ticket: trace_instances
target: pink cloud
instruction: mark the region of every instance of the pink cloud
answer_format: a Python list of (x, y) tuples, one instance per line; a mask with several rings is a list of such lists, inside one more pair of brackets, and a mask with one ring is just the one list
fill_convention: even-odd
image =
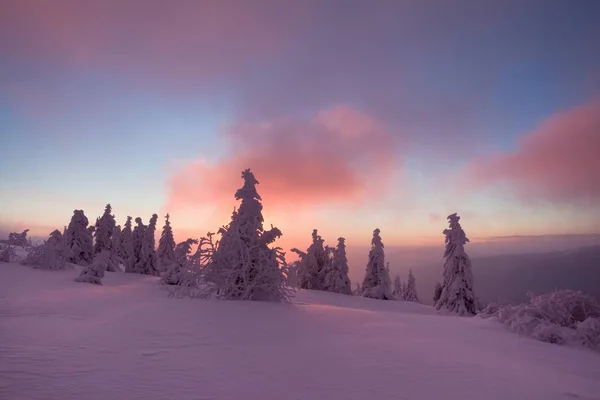
[(205, 78), (212, 78), (245, 67), (251, 60), (277, 50), (289, 35), (295, 22), (303, 18), (307, 6), (288, 4), (283, 7), (271, 1), (257, 3), (240, 0), (201, 1), (181, 0), (174, 4), (162, 1), (127, 0), (123, 1), (58, 0), (53, 1), (22, 0), (4, 2), (0, 16), (0, 47), (4, 54), (29, 60), (39, 60), (59, 66), (89, 69), (104, 69), (143, 82), (155, 79), (168, 80), (177, 85), (193, 85)]
[(246, 168), (251, 168), (260, 182), (259, 190), (266, 206), (289, 211), (305, 206), (332, 204), (361, 204), (380, 194), (397, 167), (394, 137), (375, 119), (357, 110), (342, 106), (338, 106), (321, 112), (308, 122), (291, 119), (282, 119), (263, 124), (245, 123), (237, 124), (225, 132), (224, 137), (230, 151), (228, 156), (216, 163), (209, 163), (202, 159), (195, 160), (180, 168), (170, 179), (167, 209), (174, 210), (183, 206), (221, 204), (225, 202), (228, 208), (233, 201), (233, 194), (240, 185), (240, 172)]
[(518, 139), (518, 147), (514, 152), (497, 154), (474, 161), (466, 169), (465, 177), (468, 185), (477, 187), (499, 183), (507, 183), (514, 189), (517, 196), (523, 201), (544, 201), (556, 203), (600, 204), (600, 101), (593, 101), (588, 104), (552, 115), (537, 128)]

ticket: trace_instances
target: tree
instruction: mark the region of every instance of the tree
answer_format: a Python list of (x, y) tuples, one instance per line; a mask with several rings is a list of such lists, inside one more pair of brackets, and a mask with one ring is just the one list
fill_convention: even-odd
[(414, 302), (420, 303), (417, 293), (416, 286), (416, 281), (411, 269), (410, 268), (409, 273), (406, 289), (404, 296), (404, 300)]
[(88, 265), (92, 262), (93, 254), (93, 239), (88, 226), (89, 222), (83, 210), (74, 210), (74, 213), (68, 226), (64, 240), (67, 246), (71, 251), (72, 254), (70, 260), (73, 263), (84, 266)]
[(317, 228), (312, 231), (312, 243), (305, 253), (295, 248), (291, 250), (300, 256), (300, 263), (298, 269), (298, 284), (301, 289), (323, 290), (325, 273), (327, 273), (327, 267), (330, 262), (329, 250), (324, 245), (324, 241), (318, 234)]
[(79, 276), (74, 280), (77, 282), (82, 282), (86, 283), (102, 285), (102, 278), (104, 277), (104, 273), (111, 263), (113, 262), (111, 258), (111, 254), (109, 250), (104, 250), (95, 256), (92, 264), (84, 269), (82, 271)]
[(333, 252), (333, 258), (331, 262), (331, 269), (326, 274), (324, 280), (324, 290), (332, 292), (351, 295), (352, 293), (351, 283), (348, 275), (349, 271), (348, 262), (346, 252), (345, 238), (340, 237), (336, 248)]
[(404, 293), (403, 288), (399, 274), (396, 274), (394, 281), (394, 285), (393, 294), (396, 299), (404, 299)]
[(204, 266), (203, 279), (207, 284), (208, 294), (215, 293), (221, 299), (284, 301), (290, 301), (291, 289), (287, 286), (285, 253), (278, 247), (268, 247), (282, 234), (280, 230), (274, 227), (264, 231), (261, 198), (256, 189), (258, 182), (249, 168), (241, 172), (244, 185), (235, 194), (235, 198), (241, 201), (239, 210), (234, 212), (229, 224), (218, 231), (221, 237), (219, 241), (213, 241), (214, 234), (210, 233), (200, 241), (201, 261)]
[(139, 217), (135, 218), (136, 225), (133, 229), (132, 234), (132, 238), (133, 256), (131, 260), (131, 268), (129, 272), (136, 272), (136, 266), (141, 258), (141, 254), (144, 236), (145, 236), (145, 231), (147, 227), (142, 223), (142, 219)]
[(442, 287), (440, 283), (438, 282), (436, 282), (434, 290), (433, 301), (435, 305), (439, 299), (440, 299), (442, 291)]
[(153, 214), (148, 225), (144, 230), (140, 250), (139, 257), (134, 268), (136, 273), (159, 276), (158, 265), (158, 259), (155, 248), (155, 235), (157, 219), (158, 218), (157, 214)]
[(12, 232), (8, 234), (8, 240), (0, 240), (0, 243), (4, 243), (8, 245), (26, 248), (27, 247), (31, 247), (32, 243), (31, 244), (31, 239), (27, 238), (27, 234), (29, 231), (29, 229), (26, 229), (20, 233)]
[(108, 250), (112, 249), (112, 239), (113, 233), (115, 229), (116, 224), (114, 216), (111, 213), (112, 209), (110, 204), (107, 204), (105, 208), (104, 214), (99, 218), (96, 221), (94, 233), (95, 237), (94, 250), (94, 254), (97, 254), (104, 250)]
[(388, 268), (386, 266), (385, 261), (384, 246), (381, 238), (379, 229), (375, 229), (373, 233), (372, 244), (366, 269), (366, 274), (362, 286), (362, 296), (378, 299), (387, 300), (394, 299), (391, 287), (391, 281)]
[(163, 268), (171, 265), (176, 262), (175, 251), (175, 242), (172, 230), (169, 219), (169, 214), (166, 214), (165, 218), (165, 222), (159, 242), (158, 250), (157, 251), (157, 255), (161, 265)]
[(444, 269), (441, 295), (435, 306), (437, 310), (442, 309), (462, 315), (476, 315), (477, 309), (476, 298), (473, 291), (473, 278), (470, 258), (468, 256), (465, 251), (464, 246), (469, 241), (459, 222), (461, 218), (455, 213), (448, 216), (449, 224), (449, 229), (444, 229), (446, 247), (444, 255)]
[(184, 277), (185, 269), (190, 262), (189, 255), (192, 249), (192, 245), (200, 243), (197, 239), (188, 238), (187, 240), (178, 244), (174, 250), (175, 262), (168, 266), (161, 275), (161, 281), (168, 285), (179, 285)]
[(133, 272), (133, 267), (134, 269), (136, 258), (135, 260), (134, 244), (132, 226), (132, 217), (127, 215), (127, 219), (121, 234), (120, 244), (118, 254), (121, 258), (125, 266), (125, 272)]

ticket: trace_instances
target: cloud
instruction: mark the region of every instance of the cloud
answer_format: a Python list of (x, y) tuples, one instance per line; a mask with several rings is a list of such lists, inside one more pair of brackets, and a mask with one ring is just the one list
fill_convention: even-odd
[(497, 184), (508, 184), (520, 200), (527, 202), (544, 202), (556, 204), (600, 204), (600, 101), (593, 101), (587, 104), (552, 115), (534, 130), (519, 138), (516, 151), (495, 154), (471, 162), (464, 171), (463, 181), (468, 187), (475, 188)]
[(309, 121), (286, 118), (266, 123), (240, 123), (227, 130), (223, 136), (229, 150), (229, 155), (214, 164), (202, 159), (194, 160), (179, 168), (170, 178), (167, 208), (171, 210), (187, 206), (202, 206), (232, 202), (235, 191), (241, 184), (240, 173), (244, 168), (251, 168), (260, 182), (259, 190), (266, 206), (289, 211), (308, 206), (335, 204), (357, 205), (376, 198), (382, 193), (397, 167), (395, 139), (376, 119), (357, 110), (343, 106), (336, 106), (319, 113)]
[(269, 0), (258, 3), (239, 0), (205, 1), (181, 0), (175, 6), (162, 1), (125, 0), (119, 1), (59, 0), (50, 3), (37, 0), (5, 1), (0, 17), (0, 50), (12, 59), (43, 61), (46, 73), (55, 67), (62, 68), (66, 67), (87, 70), (103, 70), (122, 75), (128, 79), (146, 83), (158, 79), (169, 82), (181, 88), (188, 87), (245, 67), (254, 59), (276, 51), (283, 43), (297, 21), (301, 21), (307, 7), (290, 5), (280, 6)]

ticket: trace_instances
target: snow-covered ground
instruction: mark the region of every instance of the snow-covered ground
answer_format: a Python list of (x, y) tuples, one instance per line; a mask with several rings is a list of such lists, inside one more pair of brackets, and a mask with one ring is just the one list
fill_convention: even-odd
[(586, 349), (553, 345), (517, 336), (494, 321), (436, 315), (430, 307), (409, 303), (376, 300), (326, 293), (304, 291), (297, 293), (294, 304), (177, 299), (169, 298), (157, 278), (133, 274), (107, 273), (102, 286), (73, 282), (79, 270), (41, 271), (18, 265), (0, 263), (0, 400), (41, 399), (81, 400), (154, 399), (322, 399), (333, 400), (468, 399), (505, 400), (600, 399), (600, 354)]

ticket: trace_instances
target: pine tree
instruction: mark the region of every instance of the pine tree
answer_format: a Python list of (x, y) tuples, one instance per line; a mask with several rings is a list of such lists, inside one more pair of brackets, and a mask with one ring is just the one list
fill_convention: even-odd
[(71, 251), (72, 255), (70, 259), (71, 262), (80, 265), (88, 265), (92, 262), (93, 254), (93, 239), (88, 226), (89, 222), (83, 210), (74, 210), (74, 213), (68, 226), (64, 240), (67, 246)]
[(157, 252), (158, 258), (162, 267), (165, 268), (176, 263), (175, 250), (175, 242), (172, 230), (169, 219), (169, 214), (166, 214), (165, 220), (165, 224), (162, 231)]
[(122, 230), (120, 225), (116, 225), (114, 229), (111, 241), (111, 248), (117, 256), (121, 257), (120, 256), (122, 236)]
[(147, 227), (142, 223), (142, 219), (140, 217), (136, 217), (135, 220), (136, 225), (133, 229), (132, 234), (133, 256), (131, 262), (131, 272), (136, 272), (136, 266), (139, 262), (141, 258), (141, 254), (144, 236), (145, 236), (145, 231)]
[(438, 310), (442, 309), (462, 315), (475, 315), (477, 311), (476, 298), (473, 291), (473, 277), (472, 273), (471, 262), (465, 251), (464, 246), (469, 241), (459, 222), (460, 217), (455, 213), (448, 216), (450, 230), (446, 228), (443, 232), (445, 236), (446, 247), (444, 255), (444, 269), (441, 295), (435, 306)]
[(298, 269), (298, 284), (301, 289), (323, 290), (324, 282), (324, 277), (327, 272), (327, 268), (330, 263), (330, 258), (328, 249), (324, 245), (324, 241), (318, 234), (317, 228), (312, 231), (312, 243), (305, 253), (297, 249), (292, 249), (292, 251), (300, 255), (301, 259)]
[(143, 231), (143, 235), (140, 248), (139, 257), (134, 268), (135, 272), (143, 274), (159, 276), (158, 265), (158, 259), (155, 248), (155, 235), (157, 219), (158, 218), (157, 214), (153, 214), (147, 227)]
[(136, 259), (135, 260), (134, 244), (132, 226), (132, 216), (127, 216), (127, 220), (121, 233), (121, 237), (119, 249), (118, 254), (121, 258), (125, 266), (125, 272), (132, 273), (134, 268)]
[(418, 296), (416, 288), (416, 281), (411, 269), (410, 268), (409, 273), (406, 289), (404, 296), (404, 300), (414, 302), (420, 303)]
[(244, 186), (236, 192), (235, 198), (241, 201), (239, 210), (233, 214), (230, 224), (218, 230), (222, 240), (214, 243), (211, 234), (201, 239), (200, 246), (203, 263), (206, 267), (204, 271), (204, 280), (210, 284), (209, 292), (214, 291), (220, 299), (282, 301), (290, 301), (290, 292), (286, 280), (286, 264), (283, 252), (278, 247), (272, 248), (268, 247), (283, 233), (276, 228), (264, 231), (261, 198), (256, 189), (258, 182), (251, 171), (248, 169), (242, 172)]
[(111, 213), (112, 209), (110, 204), (107, 204), (105, 208), (104, 214), (99, 218), (96, 221), (94, 234), (95, 238), (94, 249), (94, 254), (97, 254), (104, 250), (110, 250), (112, 247), (112, 236), (115, 229), (116, 224), (114, 216)]
[(436, 282), (434, 290), (433, 300), (434, 306), (440, 298), (441, 296), (442, 291), (442, 287), (440, 283), (438, 282)]
[(188, 238), (187, 240), (176, 245), (174, 252), (175, 262), (168, 266), (161, 275), (161, 281), (168, 285), (179, 285), (183, 278), (185, 268), (190, 262), (189, 254), (191, 254), (192, 246), (200, 242), (196, 239)]
[(385, 300), (390, 300), (394, 299), (391, 286), (391, 280), (389, 276), (389, 271), (385, 263), (384, 246), (380, 236), (380, 229), (375, 229), (373, 233), (372, 247), (369, 253), (369, 258), (366, 270), (366, 274), (362, 286), (362, 296), (367, 297)]
[(404, 296), (403, 289), (399, 273), (398, 275), (397, 273), (394, 280), (394, 285), (393, 294), (395, 298), (399, 300), (404, 300)]
[(348, 275), (349, 271), (348, 262), (346, 254), (345, 238), (341, 237), (338, 240), (338, 244), (336, 248), (333, 252), (333, 258), (331, 262), (331, 269), (326, 274), (324, 280), (324, 290), (332, 292), (350, 295), (352, 294), (351, 282)]

